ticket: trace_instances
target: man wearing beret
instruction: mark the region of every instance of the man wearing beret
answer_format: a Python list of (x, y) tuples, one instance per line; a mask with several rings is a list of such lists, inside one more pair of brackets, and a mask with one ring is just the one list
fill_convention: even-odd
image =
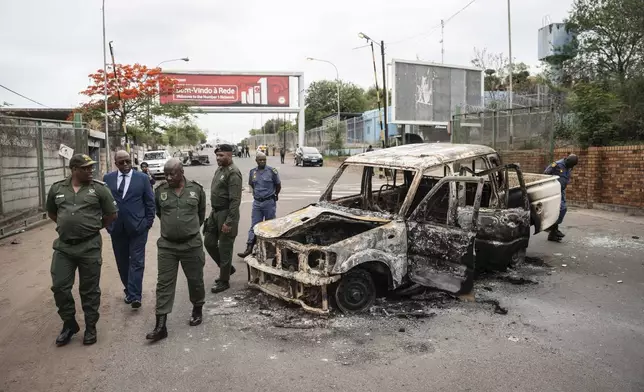
[(97, 342), (96, 324), (99, 318), (100, 297), (101, 293), (99, 285), (102, 261), (102, 239), (100, 230), (110, 225), (117, 217), (117, 205), (108, 187), (103, 182), (93, 179), (92, 172), (95, 162), (86, 154), (76, 154), (70, 160), (71, 176), (52, 185), (47, 196), (46, 208), (49, 218), (55, 222), (58, 237), (53, 244), (54, 251), (51, 265), (52, 289), (59, 316), (63, 322), (63, 329), (55, 341), (58, 346), (66, 345), (80, 329), (75, 317), (76, 310), (72, 290), (77, 268), (79, 277), (79, 291), (85, 318), (85, 331), (83, 344), (89, 345)]
[(233, 146), (226, 144), (222, 144), (215, 150), (218, 167), (214, 175), (211, 185), (211, 213), (204, 225), (204, 242), (207, 252), (220, 268), (220, 274), (211, 289), (214, 294), (229, 289), (229, 276), (236, 271), (232, 265), (232, 258), (234, 242), (237, 235), (240, 216), (239, 210), (242, 192), (242, 174), (232, 160)]

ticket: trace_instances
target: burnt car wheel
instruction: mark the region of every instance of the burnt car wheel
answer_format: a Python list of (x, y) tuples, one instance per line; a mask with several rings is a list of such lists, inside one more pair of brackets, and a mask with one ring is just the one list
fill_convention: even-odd
[(356, 269), (350, 271), (343, 276), (336, 288), (335, 293), (335, 301), (337, 305), (343, 313), (358, 313), (369, 309), (375, 301), (376, 297), (376, 288), (371, 274), (367, 271), (360, 269)]

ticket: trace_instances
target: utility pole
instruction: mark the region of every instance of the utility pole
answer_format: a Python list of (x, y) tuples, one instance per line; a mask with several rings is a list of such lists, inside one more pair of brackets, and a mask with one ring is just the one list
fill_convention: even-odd
[(387, 117), (388, 105), (387, 100), (388, 102), (388, 93), (386, 85), (386, 73), (385, 54), (385, 50), (384, 41), (381, 40), (380, 46), (381, 46), (382, 67), (383, 77), (383, 90), (384, 112), (384, 148), (388, 147), (388, 122)]
[(122, 114), (121, 125), (124, 133), (126, 144), (126, 150), (131, 156), (132, 154), (128, 137), (127, 132), (126, 124), (125, 107), (123, 100), (121, 99), (120, 88), (120, 81), (118, 77), (117, 70), (114, 58), (114, 55), (112, 41), (109, 42), (109, 47), (112, 61), (114, 76), (117, 88), (117, 95)]
[(105, 16), (105, 0), (103, 0), (102, 5), (102, 24), (103, 46), (103, 57), (104, 83), (104, 112), (105, 117), (104, 121), (105, 127), (105, 137), (106, 159), (107, 160), (106, 165), (108, 169), (107, 172), (110, 172), (112, 167), (110, 154), (109, 131), (108, 101), (108, 84), (107, 69), (106, 46), (106, 39)]
[(507, 0), (507, 7), (508, 29), (509, 60), (509, 86), (508, 90), (509, 108), (510, 109), (509, 116), (510, 124), (509, 122), (510, 145), (512, 148), (514, 139), (513, 116), (513, 68), (512, 47), (511, 24), (511, 0)]
[(444, 46), (444, 27), (445, 25), (444, 20), (441, 19), (441, 58), (441, 62), (444, 63), (444, 51), (445, 53)]
[(374, 73), (375, 84), (377, 100), (378, 114), (379, 122), (381, 133), (384, 139), (384, 131), (381, 110), (381, 102), (379, 89), (378, 84), (377, 72), (375, 56), (374, 44), (372, 40), (370, 43), (372, 54), (372, 58)]

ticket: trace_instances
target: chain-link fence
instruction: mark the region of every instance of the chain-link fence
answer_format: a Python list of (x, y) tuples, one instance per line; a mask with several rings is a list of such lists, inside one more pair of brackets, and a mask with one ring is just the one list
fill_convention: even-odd
[(555, 146), (554, 142), (556, 122), (555, 112), (549, 107), (532, 107), (508, 110), (497, 110), (474, 113), (468, 113), (454, 115), (450, 125), (453, 143), (466, 143), (487, 145), (499, 150), (543, 150), (552, 152)]
[(54, 182), (64, 179), (69, 173), (65, 159), (58, 154), (62, 143), (76, 151), (86, 152), (88, 148), (88, 130), (83, 128), (75, 128), (71, 122), (65, 122), (25, 119), (9, 117), (0, 117), (0, 236), (5, 234), (7, 230), (7, 222), (34, 216), (44, 212), (47, 192)]
[(305, 134), (305, 146), (315, 147), (325, 154), (331, 154), (338, 150), (342, 150), (344, 154), (350, 155), (361, 152), (364, 152), (369, 145), (375, 146), (379, 145), (380, 135), (380, 130), (377, 119), (366, 119), (362, 117), (354, 117), (340, 122), (339, 126), (333, 121), (325, 125), (308, 130)]

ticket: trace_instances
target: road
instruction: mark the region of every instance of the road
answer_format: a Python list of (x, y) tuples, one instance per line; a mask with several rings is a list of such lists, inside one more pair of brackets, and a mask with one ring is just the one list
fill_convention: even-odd
[[(101, 317), (97, 345), (83, 347), (81, 333), (67, 346), (58, 349), (53, 342), (61, 326), (52, 298), (49, 271), (54, 225), (48, 224), (0, 242), (0, 391), (241, 391), (264, 390), (423, 391), (434, 390), (479, 391), (644, 391), (644, 230), (643, 218), (589, 210), (571, 210), (562, 229), (568, 234), (562, 244), (547, 243), (544, 233), (533, 237), (529, 249), (530, 262), (516, 272), (533, 284), (515, 285), (499, 276), (489, 276), (476, 283), (476, 302), (459, 301), (441, 296), (400, 302), (385, 299), (378, 304), (384, 308), (424, 307), (436, 313), (433, 318), (414, 320), (391, 318), (380, 314), (347, 317), (333, 315), (327, 319), (313, 317), (245, 288), (246, 271), (240, 258), (233, 261), (240, 271), (232, 277), (230, 291), (215, 295), (208, 292), (203, 325), (194, 328), (187, 325), (191, 308), (183, 275), (178, 282), (174, 311), (168, 319), (169, 338), (152, 345), (144, 337), (154, 326), (154, 290), (156, 278), (156, 240), (160, 231), (156, 222), (148, 243), (142, 308), (136, 312), (122, 302), (122, 292), (108, 236), (104, 234)], [(279, 169), (284, 184), (277, 215), (282, 215), (316, 200), (336, 168), (300, 168), (271, 156), (267, 162)], [(242, 221), (235, 252), (244, 250), (252, 199), (245, 193), (241, 210)], [(186, 167), (186, 177), (198, 180), (208, 189), (215, 166)], [(351, 175), (334, 191), (341, 195), (358, 192), (359, 176)], [(208, 258), (205, 275), (208, 288), (217, 275), (215, 264)], [(246, 180), (253, 159), (235, 159)], [(307, 329), (289, 329), (273, 326), (284, 321), (303, 323)], [(499, 315), (486, 300), (498, 300), (508, 313)], [(77, 297), (78, 320), (83, 320)]]

